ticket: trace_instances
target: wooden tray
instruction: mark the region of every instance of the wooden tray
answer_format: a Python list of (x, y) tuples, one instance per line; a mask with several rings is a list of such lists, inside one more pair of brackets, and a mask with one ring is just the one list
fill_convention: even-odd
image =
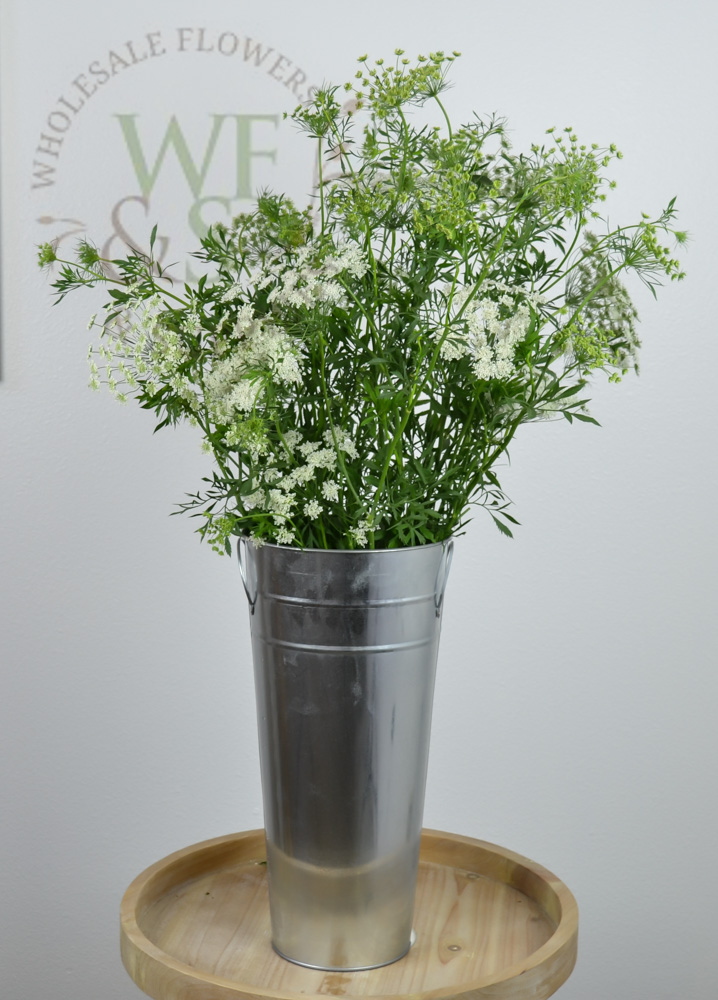
[(423, 832), (414, 925), (417, 940), (407, 956), (394, 964), (373, 970), (349, 973), (323, 972), (299, 967), (280, 958), (271, 947), (263, 829), (213, 839), (176, 852), (140, 874), (126, 891), (121, 908), (121, 946), (124, 965), (137, 986), (156, 1000), (306, 1000), (320, 996), (399, 998), (410, 994), (413, 1000), (490, 997), (494, 1000), (542, 1000), (552, 995), (570, 975), (576, 958), (578, 915), (575, 899), (563, 883), (539, 865), (501, 847), (465, 837), (434, 831)]

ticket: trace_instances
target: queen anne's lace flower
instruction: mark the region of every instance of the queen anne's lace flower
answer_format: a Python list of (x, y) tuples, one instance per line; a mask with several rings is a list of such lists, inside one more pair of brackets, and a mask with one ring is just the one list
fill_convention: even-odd
[(284, 442), (290, 450), (296, 449), (302, 440), (302, 435), (297, 429), (291, 429), (284, 432), (283, 437)]
[(337, 501), (339, 496), (339, 487), (337, 483), (328, 479), (322, 485), (322, 494), (324, 498), (330, 501)]
[(266, 496), (265, 491), (261, 489), (258, 489), (243, 498), (243, 504), (246, 510), (250, 510), (264, 506), (266, 502)]
[(361, 519), (358, 522), (356, 527), (349, 529), (349, 533), (355, 542), (360, 547), (366, 547), (368, 543), (368, 539), (367, 532), (370, 527), (369, 521), (366, 519)]
[(270, 513), (285, 518), (291, 515), (295, 502), (296, 498), (294, 493), (275, 489), (270, 489), (268, 495), (268, 506)]
[(106, 362), (106, 384), (120, 402), (126, 401), (127, 395), (119, 386), (137, 389), (140, 376), (149, 392), (159, 392), (163, 385), (167, 386), (194, 411), (199, 409), (201, 388), (190, 374), (192, 358), (184, 342), (183, 333), (193, 335), (200, 329), (201, 320), (194, 310), (188, 311), (182, 320), (180, 330), (176, 329), (161, 296), (157, 294), (145, 299), (130, 297), (122, 310), (103, 326), (104, 341), (97, 349), (91, 348), (88, 355), (91, 366), (90, 387), (99, 387), (99, 371), (93, 356), (98, 355)]
[(256, 280), (257, 290), (272, 287), (266, 300), (275, 307), (290, 306), (297, 308), (322, 308), (326, 311), (331, 308), (345, 306), (347, 302), (345, 290), (338, 278), (344, 275), (357, 279), (365, 274), (369, 266), (360, 247), (346, 243), (337, 247), (335, 251), (321, 256), (321, 249), (310, 244), (300, 248), (289, 261), (283, 264), (272, 263), (261, 270)]
[(480, 296), (476, 286), (445, 287), (444, 292), (450, 307), (443, 326), (437, 328), (437, 336), (445, 336), (439, 352), (447, 360), (457, 360), (468, 355), (472, 360), (472, 369), (477, 379), (483, 380), (498, 379), (507, 380), (517, 373), (514, 361), (515, 348), (526, 336), (531, 326), (532, 314), (529, 302), (535, 298), (525, 293), (510, 293), (506, 287), (494, 282), (488, 282), (480, 288), (489, 294)]
[(228, 287), (221, 299), (222, 302), (232, 302), (243, 296), (244, 290), (241, 284), (235, 282)]
[(248, 413), (254, 410), (261, 395), (265, 377), (286, 385), (301, 383), (302, 377), (300, 368), (301, 346), (275, 325), (255, 316), (250, 306), (242, 306), (239, 311), (234, 333), (241, 338), (238, 343), (224, 350), (215, 360), (212, 369), (205, 377), (205, 392), (212, 414), (219, 423), (229, 423), (236, 414)]
[(324, 433), (324, 440), (328, 446), (334, 447), (334, 441), (336, 436), (336, 446), (351, 460), (356, 460), (359, 456), (356, 446), (351, 436), (343, 430), (339, 428), (335, 428), (334, 434), (329, 430)]
[(317, 500), (312, 500), (304, 505), (303, 511), (306, 516), (313, 520), (320, 516), (323, 510), (322, 506)]

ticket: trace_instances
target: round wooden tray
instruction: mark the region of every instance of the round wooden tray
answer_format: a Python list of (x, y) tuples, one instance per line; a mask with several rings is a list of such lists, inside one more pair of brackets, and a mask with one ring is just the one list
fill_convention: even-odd
[(136, 985), (156, 1000), (306, 1000), (320, 996), (396, 998), (410, 994), (413, 1000), (490, 997), (494, 1000), (542, 1000), (552, 995), (570, 975), (576, 958), (578, 913), (574, 897), (563, 883), (541, 866), (501, 847), (470, 838), (429, 830), (423, 832), (414, 924), (417, 941), (404, 959), (383, 968), (353, 973), (325, 972), (298, 967), (280, 958), (271, 947), (263, 829), (216, 838), (178, 851), (147, 869), (128, 888), (121, 906), (121, 943), (123, 963)]

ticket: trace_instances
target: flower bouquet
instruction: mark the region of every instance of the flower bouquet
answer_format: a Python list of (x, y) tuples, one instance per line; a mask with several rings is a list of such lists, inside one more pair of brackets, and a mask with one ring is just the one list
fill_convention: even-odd
[[(614, 382), (637, 363), (636, 310), (620, 278), (633, 272), (654, 292), (662, 277), (684, 277), (665, 240), (685, 241), (685, 234), (673, 229), (674, 199), (658, 215), (610, 230), (599, 213), (606, 194), (605, 169), (620, 151), (581, 143), (572, 129), (548, 129), (548, 138), (525, 153), (513, 153), (503, 120), (476, 117), (456, 128), (441, 102), (453, 56), (438, 52), (413, 64), (397, 49), (393, 65), (361, 63), (343, 105), (337, 87), (324, 87), (288, 117), (316, 143), (319, 181), (316, 204), (302, 211), (281, 194), (261, 193), (255, 210), (209, 230), (196, 254), (212, 271), (195, 285), (179, 289), (154, 256), (155, 226), (147, 253), (133, 247), (123, 260), (104, 261), (89, 242), (80, 242), (75, 261), (63, 261), (54, 285), (60, 299), (73, 288), (106, 284), (110, 297), (101, 318), (92, 317), (101, 342), (90, 348), (91, 387), (105, 383), (122, 403), (131, 395), (159, 416), (159, 428), (185, 419), (198, 426), (217, 464), (210, 480), (182, 506), (203, 518), (198, 532), (222, 552), (233, 535), (305, 548), (390, 548), (442, 541), (461, 531), (475, 505), (486, 507), (503, 533), (515, 522), (495, 469), (522, 423), (550, 417), (596, 422), (586, 411), (585, 391), (592, 374), (602, 370)], [(40, 247), (41, 265), (57, 260), (52, 244)], [(434, 106), (438, 123), (426, 114)]]
[[(654, 292), (661, 279), (684, 276), (665, 241), (686, 235), (673, 229), (674, 201), (656, 216), (612, 229), (601, 218), (606, 169), (619, 150), (583, 144), (570, 127), (519, 155), (511, 150), (504, 121), (477, 117), (454, 127), (441, 100), (453, 56), (437, 52), (412, 64), (398, 49), (392, 65), (361, 63), (343, 104), (337, 87), (324, 87), (289, 116), (316, 144), (319, 181), (315, 204), (303, 211), (282, 195), (262, 193), (254, 211), (209, 229), (196, 255), (209, 269), (196, 285), (179, 288), (154, 254), (156, 227), (146, 252), (133, 248), (123, 260), (103, 260), (90, 242), (80, 242), (75, 261), (62, 260), (54, 285), (59, 299), (75, 288), (105, 284), (110, 292), (89, 357), (93, 389), (105, 383), (122, 403), (132, 395), (166, 427), (185, 419), (198, 426), (216, 463), (210, 479), (181, 506), (202, 518), (198, 532), (222, 553), (236, 535), (251, 614), (274, 947), (282, 956), (314, 968), (352, 970), (397, 961), (410, 947), (439, 628), (453, 537), (465, 527), (474, 505), (485, 507), (503, 533), (515, 522), (496, 469), (521, 424), (550, 417), (595, 422), (586, 410), (587, 383), (600, 370), (616, 381), (637, 363), (636, 311), (621, 278), (634, 273)], [(39, 248), (43, 266), (58, 260), (54, 246)]]

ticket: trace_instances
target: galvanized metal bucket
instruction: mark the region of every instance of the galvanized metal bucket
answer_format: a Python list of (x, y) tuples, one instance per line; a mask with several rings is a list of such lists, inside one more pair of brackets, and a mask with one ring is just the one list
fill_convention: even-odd
[(273, 944), (279, 955), (302, 966), (337, 971), (373, 968), (396, 961), (409, 951), (424, 799), (434, 682), (444, 589), (450, 566), (453, 542), (392, 550), (305, 550), (268, 544), (257, 547), (242, 538), (238, 548), (240, 567), (249, 601), (257, 703)]

